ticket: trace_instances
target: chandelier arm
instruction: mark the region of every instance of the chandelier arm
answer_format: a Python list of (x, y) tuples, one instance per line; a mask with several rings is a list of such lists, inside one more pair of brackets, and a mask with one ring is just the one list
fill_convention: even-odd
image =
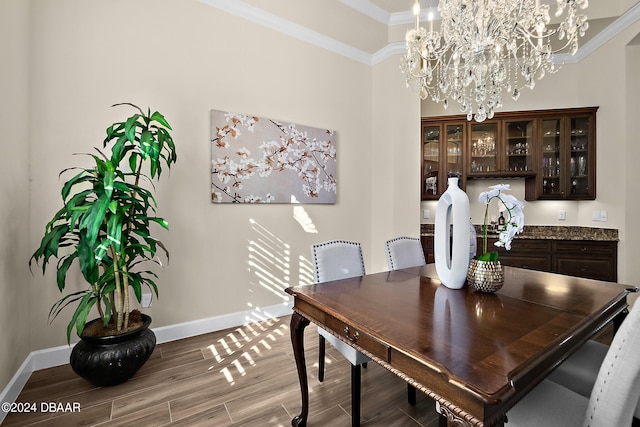
[[(556, 29), (544, 34), (543, 36), (539, 36), (532, 33), (526, 30), (520, 25), (516, 24), (515, 30), (524, 36), (521, 38), (528, 43), (531, 47), (537, 51), (542, 53), (555, 54), (564, 50), (568, 48), (574, 41), (574, 37), (566, 37), (566, 42), (560, 47), (555, 49), (543, 50), (539, 49), (537, 42), (539, 40), (543, 40), (548, 39), (558, 33), (560, 29)], [(544, 46), (551, 46), (550, 42)]]

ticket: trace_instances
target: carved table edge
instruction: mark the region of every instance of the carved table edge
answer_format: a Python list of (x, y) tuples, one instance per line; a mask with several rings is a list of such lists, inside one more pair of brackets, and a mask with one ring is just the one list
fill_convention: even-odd
[(366, 355), (375, 362), (380, 365), (425, 394), (440, 405), (441, 409), (445, 409), (444, 414), (447, 419), (447, 425), (451, 427), (465, 427), (470, 426), (483, 427), (484, 423), (464, 410), (452, 404), (422, 384), (395, 368), (390, 364), (369, 352), (353, 342), (347, 340), (316, 319), (301, 312), (293, 306), (293, 311), (312, 322), (340, 340)]

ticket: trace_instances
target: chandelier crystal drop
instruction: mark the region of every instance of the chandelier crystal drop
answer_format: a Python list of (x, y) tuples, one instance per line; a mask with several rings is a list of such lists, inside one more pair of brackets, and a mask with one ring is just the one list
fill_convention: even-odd
[(468, 120), (484, 121), (493, 117), (495, 110), (502, 106), (502, 96), (505, 91), (516, 101), (524, 87), (534, 88), (536, 80), (542, 79), (546, 73), (555, 73), (559, 68), (553, 63), (553, 54), (562, 53), (575, 54), (578, 48), (578, 38), (584, 36), (589, 26), (586, 15), (580, 14), (578, 10), (588, 8), (588, 0), (557, 0), (556, 17), (564, 17), (558, 25), (550, 25), (550, 6), (537, 0), (440, 0), (438, 8), (441, 18), (440, 32), (433, 29), (433, 16), (429, 15), (429, 31), (419, 25), (420, 3), (416, 0), (413, 10), (416, 20), (415, 27), (406, 32), (406, 54), (402, 57), (401, 70), (406, 76), (407, 86), (416, 85), (422, 100), (430, 97), (435, 103), (443, 102), (446, 109), (450, 100), (459, 103)]

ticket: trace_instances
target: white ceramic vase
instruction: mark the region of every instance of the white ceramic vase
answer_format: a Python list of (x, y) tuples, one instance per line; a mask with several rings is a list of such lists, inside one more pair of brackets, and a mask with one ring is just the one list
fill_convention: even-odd
[[(434, 251), (436, 270), (440, 280), (447, 288), (460, 289), (464, 285), (469, 265), (470, 237), (470, 229), (469, 224), (470, 212), (468, 195), (458, 187), (458, 178), (448, 178), (448, 188), (439, 199), (436, 210), (434, 234)], [(451, 227), (453, 223), (453, 239), (451, 239)]]

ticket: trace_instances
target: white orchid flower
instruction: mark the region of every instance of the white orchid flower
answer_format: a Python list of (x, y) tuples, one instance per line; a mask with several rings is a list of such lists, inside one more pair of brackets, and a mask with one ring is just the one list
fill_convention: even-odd
[(491, 186), (489, 191), (481, 193), (478, 199), (480, 203), (485, 203), (486, 207), (484, 216), (483, 245), (484, 256), (486, 255), (487, 249), (487, 223), (489, 204), (496, 197), (504, 206), (508, 215), (504, 227), (499, 231), (498, 240), (494, 245), (498, 247), (505, 247), (506, 250), (510, 250), (512, 241), (516, 234), (522, 232), (524, 225), (524, 215), (523, 211), (525, 204), (514, 196), (506, 193), (511, 187), (507, 184), (499, 184)]

